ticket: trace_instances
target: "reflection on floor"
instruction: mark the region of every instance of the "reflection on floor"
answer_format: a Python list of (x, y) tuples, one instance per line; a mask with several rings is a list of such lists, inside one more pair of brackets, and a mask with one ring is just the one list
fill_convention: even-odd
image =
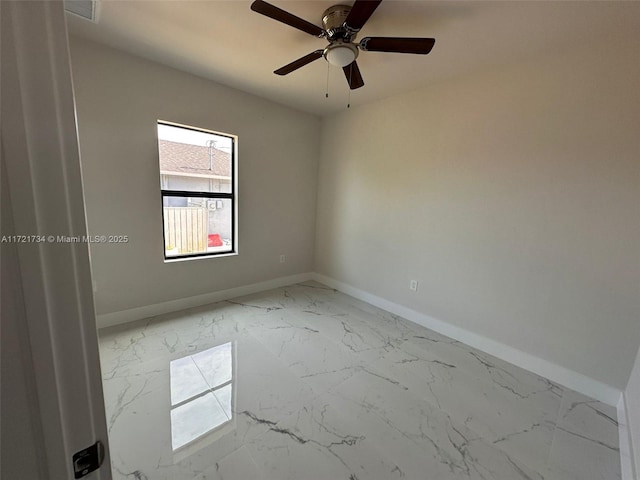
[(309, 282), (100, 331), (100, 346), (114, 479), (159, 480), (338, 480), (396, 479), (561, 480), (620, 479), (620, 470), (615, 409), (443, 336), (313, 282)]
[(174, 451), (192, 442), (207, 433), (231, 421), (233, 416), (232, 405), (232, 382), (233, 378), (232, 341), (210, 348), (193, 355), (189, 355), (170, 361), (171, 428), (172, 438), (172, 447)]

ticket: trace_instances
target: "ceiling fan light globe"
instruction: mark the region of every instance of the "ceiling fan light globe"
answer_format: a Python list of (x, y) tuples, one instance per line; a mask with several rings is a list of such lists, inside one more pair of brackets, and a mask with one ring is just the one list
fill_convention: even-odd
[(341, 45), (328, 49), (327, 49), (324, 55), (327, 61), (332, 65), (339, 67), (344, 67), (352, 63), (356, 58), (356, 52), (351, 48), (345, 45)]

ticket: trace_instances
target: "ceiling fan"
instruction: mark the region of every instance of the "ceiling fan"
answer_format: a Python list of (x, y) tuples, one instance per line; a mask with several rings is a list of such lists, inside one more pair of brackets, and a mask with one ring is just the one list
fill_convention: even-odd
[(311, 35), (328, 40), (329, 44), (323, 49), (316, 50), (274, 71), (277, 75), (286, 75), (322, 57), (333, 65), (342, 67), (351, 90), (365, 86), (356, 61), (360, 50), (366, 51), (418, 54), (428, 54), (434, 46), (435, 38), (385, 37), (364, 37), (358, 43), (354, 43), (355, 38), (382, 0), (355, 0), (353, 6), (335, 5), (326, 9), (322, 16), (322, 28), (262, 0), (255, 0), (251, 5), (251, 10), (293, 27)]

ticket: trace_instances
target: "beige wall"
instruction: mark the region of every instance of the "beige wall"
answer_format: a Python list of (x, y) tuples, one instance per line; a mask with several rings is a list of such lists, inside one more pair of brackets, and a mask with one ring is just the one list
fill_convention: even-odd
[[(317, 118), (197, 77), (73, 37), (71, 47), (88, 226), (90, 235), (129, 235), (130, 243), (114, 245), (91, 244), (91, 257), (96, 286), (96, 307), (100, 315), (207, 293), (313, 270), (316, 187), (320, 122)], [(239, 135), (239, 256), (203, 259), (164, 264), (163, 255), (160, 186), (157, 152), (156, 123), (158, 119)], [(280, 254), (286, 254), (286, 264), (279, 263)]]
[[(633, 39), (597, 38), (593, 45), (581, 45), (506, 67), (489, 69), (347, 111), (323, 120), (316, 234), (316, 271), (340, 281), (622, 389), (627, 381), (640, 340), (640, 86), (640, 67)], [(420, 280), (417, 294), (408, 289), (410, 279)]]

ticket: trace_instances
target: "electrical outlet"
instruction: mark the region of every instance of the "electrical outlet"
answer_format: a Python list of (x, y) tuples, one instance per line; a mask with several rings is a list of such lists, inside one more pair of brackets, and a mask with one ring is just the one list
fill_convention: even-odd
[(411, 280), (409, 285), (409, 289), (412, 291), (417, 292), (418, 288), (418, 280)]
[(284, 255), (280, 255), (280, 263), (285, 263), (286, 259), (286, 256)]

